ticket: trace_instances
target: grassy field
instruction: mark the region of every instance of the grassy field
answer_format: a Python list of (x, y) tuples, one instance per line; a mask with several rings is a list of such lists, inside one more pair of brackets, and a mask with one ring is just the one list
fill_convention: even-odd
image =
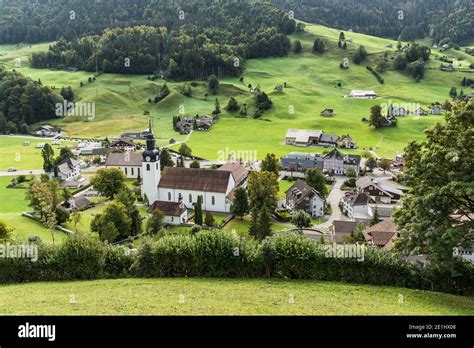
[[(474, 315), (474, 298), (400, 288), (313, 281), (244, 279), (186, 279), (182, 278), (170, 279), (137, 279), (39, 283), (16, 285), (0, 285), (0, 315), (7, 315)], [(399, 298), (404, 298), (401, 304)]]
[[(5, 222), (10, 226), (14, 228), (13, 235), (16, 240), (21, 241), (27, 241), (29, 236), (35, 235), (40, 236), (43, 241), (47, 242), (51, 242), (52, 240), (51, 232), (41, 224), (28, 218), (21, 216), (21, 212), (30, 210), (28, 203), (25, 199), (25, 189), (19, 188), (6, 188), (6, 187), (14, 177), (0, 177), (0, 220)], [(59, 242), (67, 236), (63, 232), (55, 231), (55, 242)]]
[[(299, 39), (303, 45), (303, 52), (299, 54), (290, 53), (288, 57), (255, 59), (246, 62), (243, 84), (236, 78), (222, 78), (218, 95), (205, 98), (206, 88), (205, 82), (197, 81), (191, 98), (179, 93), (184, 83), (168, 82), (172, 93), (158, 104), (148, 103), (148, 99), (155, 96), (164, 81), (149, 81), (146, 76), (102, 75), (94, 82), (88, 84), (87, 79), (92, 74), (81, 72), (70, 72), (33, 69), (29, 67), (28, 57), (32, 52), (45, 49), (48, 44), (32, 45), (12, 45), (0, 46), (0, 62), (14, 69), (15, 58), (21, 58), (22, 66), (16, 69), (36, 80), (40, 78), (43, 84), (54, 86), (58, 89), (63, 86), (72, 85), (80, 101), (96, 103), (96, 118), (89, 122), (73, 119), (59, 119), (52, 122), (61, 126), (72, 136), (76, 135), (94, 137), (119, 134), (126, 130), (140, 130), (146, 127), (149, 118), (143, 112), (148, 111), (152, 117), (160, 145), (167, 144), (170, 138), (183, 141), (184, 137), (172, 130), (172, 116), (182, 112), (186, 114), (209, 114), (214, 108), (214, 99), (218, 98), (223, 110), (230, 95), (253, 106), (255, 97), (250, 94), (247, 85), (259, 86), (271, 96), (274, 106), (259, 119), (241, 118), (237, 114), (224, 111), (221, 118), (210, 132), (194, 132), (188, 141), (195, 155), (215, 160), (221, 151), (230, 150), (251, 151), (261, 158), (270, 151), (280, 156), (297, 148), (282, 144), (287, 128), (318, 129), (339, 135), (349, 133), (358, 143), (360, 153), (364, 148), (373, 147), (380, 156), (391, 156), (402, 151), (409, 141), (423, 139), (425, 127), (442, 120), (442, 116), (406, 117), (400, 118), (396, 128), (372, 130), (360, 120), (368, 116), (370, 107), (375, 104), (402, 103), (418, 104), (426, 109), (433, 102), (444, 102), (448, 97), (450, 86), (457, 86), (460, 90), (460, 80), (467, 74), (463, 72), (446, 73), (438, 69), (440, 61), (433, 59), (428, 63), (425, 78), (417, 84), (409, 75), (393, 71), (383, 72), (385, 84), (381, 85), (365, 66), (374, 64), (374, 59), (387, 50), (390, 60), (396, 51), (384, 47), (389, 43), (396, 47), (395, 41), (354, 33), (345, 33), (354, 40), (345, 51), (337, 47), (339, 31), (321, 26), (307, 24), (305, 32), (291, 35), (292, 40)], [(373, 89), (381, 96), (376, 100), (351, 100), (342, 97), (352, 89)], [(351, 62), (352, 55), (359, 45), (364, 45), (369, 53), (368, 59), (359, 66)], [(321, 55), (311, 53), (312, 42), (318, 35), (327, 41), (328, 51)], [(474, 58), (459, 51), (449, 51), (442, 53), (460, 58), (463, 66), (474, 61)], [(318, 115), (325, 108), (335, 108), (336, 117), (325, 118)], [(339, 68), (340, 62), (347, 57), (351, 68), (344, 70)], [(281, 92), (274, 91), (275, 86), (287, 82), (287, 87)], [(308, 150), (315, 152), (322, 149), (313, 148)], [(78, 86), (82, 80), (84, 87)]]

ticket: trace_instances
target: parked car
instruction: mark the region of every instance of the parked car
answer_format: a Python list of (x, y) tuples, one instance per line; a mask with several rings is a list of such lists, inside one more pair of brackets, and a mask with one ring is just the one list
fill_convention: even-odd
[(30, 142), (26, 141), (25, 142), (24, 141), (22, 145), (25, 146), (29, 146), (30, 144)]
[(8, 172), (15, 172), (18, 170), (16, 168), (10, 167), (8, 170)]

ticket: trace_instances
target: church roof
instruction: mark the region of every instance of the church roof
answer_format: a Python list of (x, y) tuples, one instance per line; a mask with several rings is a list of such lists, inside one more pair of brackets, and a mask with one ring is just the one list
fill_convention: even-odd
[(106, 163), (106, 166), (141, 166), (142, 164), (142, 154), (138, 153), (110, 153), (108, 156)]
[(195, 191), (226, 193), (230, 177), (233, 174), (229, 171), (221, 170), (188, 168), (176, 167), (165, 167), (162, 174), (158, 187), (163, 188), (177, 189)]
[(232, 162), (228, 162), (219, 168), (218, 170), (226, 171), (231, 172), (235, 181), (237, 185), (241, 183), (248, 175), (248, 171), (242, 166), (238, 163)]

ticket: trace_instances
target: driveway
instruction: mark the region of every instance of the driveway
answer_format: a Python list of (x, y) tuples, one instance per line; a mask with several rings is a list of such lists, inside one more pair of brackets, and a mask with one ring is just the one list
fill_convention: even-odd
[(331, 191), (328, 196), (326, 201), (331, 207), (332, 212), (331, 216), (329, 216), (328, 220), (321, 224), (315, 225), (315, 228), (326, 228), (332, 225), (333, 220), (350, 220), (349, 218), (342, 214), (339, 207), (339, 203), (344, 194), (344, 192), (340, 189), (343, 184), (345, 180), (345, 177), (335, 177), (336, 180)]
[(32, 170), (19, 170), (12, 172), (4, 171), (0, 171), (0, 176), (9, 176), (28, 175), (32, 174), (35, 175), (39, 175), (44, 173), (44, 170), (42, 169), (36, 169)]

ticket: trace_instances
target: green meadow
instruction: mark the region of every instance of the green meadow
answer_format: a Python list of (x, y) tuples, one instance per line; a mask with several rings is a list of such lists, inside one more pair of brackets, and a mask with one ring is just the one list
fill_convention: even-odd
[(0, 315), (7, 315), (414, 315), (474, 315), (474, 298), (433, 292), (401, 288), (339, 283), (335, 282), (271, 279), (233, 279), (163, 278), (161, 279), (127, 279), (0, 285)]
[[(117, 135), (125, 131), (137, 131), (147, 127), (149, 117), (144, 112), (150, 113), (159, 145), (166, 145), (171, 138), (179, 141), (185, 138), (172, 130), (172, 115), (210, 114), (214, 108), (214, 99), (218, 98), (223, 112), (220, 119), (209, 132), (193, 132), (188, 142), (195, 155), (210, 159), (217, 159), (221, 150), (256, 151), (258, 158), (262, 158), (270, 151), (280, 156), (288, 152), (302, 149), (282, 144), (287, 128), (320, 129), (326, 132), (340, 135), (349, 133), (358, 143), (357, 154), (371, 146), (380, 156), (391, 156), (402, 152), (408, 141), (424, 139), (424, 129), (437, 122), (442, 122), (442, 116), (400, 117), (397, 127), (373, 130), (361, 121), (363, 117), (368, 118), (370, 107), (375, 104), (408, 103), (427, 109), (432, 102), (443, 102), (449, 98), (449, 88), (456, 85), (460, 91), (460, 82), (467, 72), (443, 72), (438, 69), (441, 62), (434, 59), (435, 55), (447, 55), (456, 59), (455, 66), (466, 67), (474, 58), (460, 51), (433, 52), (433, 59), (428, 63), (424, 79), (417, 83), (413, 78), (404, 73), (389, 71), (382, 73), (385, 81), (383, 85), (366, 69), (366, 65), (374, 65), (375, 59), (386, 52), (390, 60), (395, 56), (395, 41), (349, 32), (344, 33), (354, 41), (348, 43), (348, 50), (342, 50), (336, 46), (340, 31), (318, 25), (306, 24), (305, 32), (291, 35), (291, 40), (301, 40), (304, 52), (297, 54), (291, 53), (286, 57), (254, 59), (245, 62), (244, 81), (240, 82), (238, 78), (221, 78), (219, 92), (215, 96), (207, 90), (205, 81), (195, 81), (192, 88), (192, 97), (186, 97), (180, 92), (185, 82), (167, 82), (171, 90), (170, 95), (156, 105), (147, 101), (157, 94), (164, 81), (150, 81), (144, 76), (102, 74), (91, 84), (87, 80), (91, 73), (58, 71), (29, 68), (29, 56), (32, 52), (46, 49), (49, 44), (29, 45), (0, 45), (0, 62), (50, 86), (55, 86), (57, 90), (64, 86), (72, 86), (78, 97), (78, 101), (95, 103), (96, 115), (93, 120), (87, 121), (70, 118), (54, 120), (50, 122), (63, 127), (70, 136), (99, 137)], [(270, 95), (274, 106), (259, 119), (252, 119), (255, 97), (249, 92), (248, 85), (259, 86)], [(248, 119), (223, 110), (230, 96), (234, 96), (241, 103), (246, 102), (250, 107)], [(373, 89), (380, 97), (375, 100), (351, 100), (343, 97), (352, 89)], [(352, 56), (359, 45), (364, 45), (370, 54), (359, 67), (352, 62)], [(313, 41), (317, 36), (326, 39), (328, 51), (323, 54), (315, 54), (311, 52)], [(325, 118), (319, 115), (324, 108), (335, 108), (336, 117)], [(348, 58), (350, 69), (340, 70), (339, 65), (344, 58)], [(275, 85), (286, 83), (287, 87), (280, 92), (275, 91)], [(18, 57), (21, 61), (21, 67), (15, 67), (15, 61)], [(312, 148), (307, 151), (318, 152), (322, 149)], [(393, 45), (392, 49), (385, 47), (389, 43)]]

